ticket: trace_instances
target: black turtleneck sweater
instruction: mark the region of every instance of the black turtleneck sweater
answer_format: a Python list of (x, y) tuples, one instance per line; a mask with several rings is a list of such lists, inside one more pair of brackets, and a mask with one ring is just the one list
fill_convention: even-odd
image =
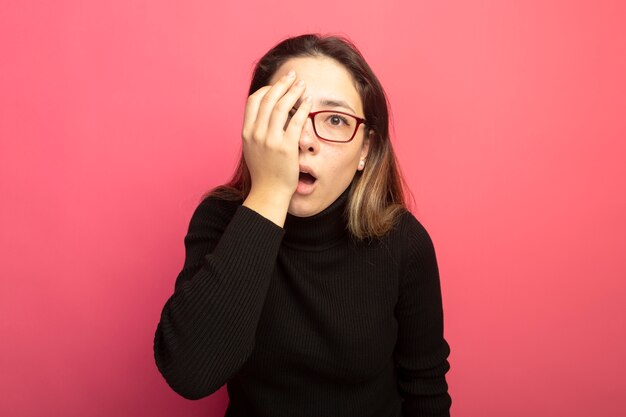
[(443, 316), (439, 275), (434, 249), (427, 231), (409, 212), (405, 212), (394, 229), (381, 239), (357, 242), (348, 233), (343, 213), (348, 195), (347, 189), (333, 204), (319, 214), (306, 218), (288, 215), (283, 229), (242, 204), (209, 197), (201, 202), (193, 214), (185, 240), (186, 256), (184, 267), (176, 279), (175, 290), (164, 306), (154, 339), (155, 360), (159, 370), (173, 390), (188, 399), (201, 399), (226, 384), (230, 400), (225, 417), (352, 417), (448, 416), (451, 402), (445, 378), (450, 350), (443, 336)]

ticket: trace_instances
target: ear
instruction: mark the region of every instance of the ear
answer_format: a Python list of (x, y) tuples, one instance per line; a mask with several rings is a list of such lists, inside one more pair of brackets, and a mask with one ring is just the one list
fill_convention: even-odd
[[(362, 146), (360, 154), (360, 161), (365, 161), (367, 157), (369, 150), (370, 143), (374, 135), (374, 131), (373, 130), (369, 130), (367, 135), (365, 137)], [(358, 167), (359, 171), (363, 170), (365, 164), (360, 163)]]

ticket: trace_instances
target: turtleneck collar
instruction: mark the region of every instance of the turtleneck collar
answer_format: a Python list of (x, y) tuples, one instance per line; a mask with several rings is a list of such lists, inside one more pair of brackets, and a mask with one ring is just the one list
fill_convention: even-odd
[(287, 246), (307, 250), (323, 250), (334, 245), (343, 238), (348, 235), (347, 222), (345, 215), (345, 210), (348, 198), (350, 187), (348, 187), (331, 205), (319, 213), (309, 217), (299, 217), (287, 214), (284, 226), (285, 232), (283, 243)]

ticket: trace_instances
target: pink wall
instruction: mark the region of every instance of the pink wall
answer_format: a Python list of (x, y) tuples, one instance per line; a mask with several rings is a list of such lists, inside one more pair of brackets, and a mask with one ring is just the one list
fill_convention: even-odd
[(283, 37), (309, 31), (346, 32), (361, 48), (389, 93), (395, 122), (395, 146), (417, 202), (415, 213), (429, 229), (438, 252), (445, 307), (446, 335), (452, 347), (449, 381), (455, 416), (626, 416), (625, 390), (626, 206), (626, 8), (621, 1), (435, 1), (429, 2), (371, 1), (298, 3), (276, 0), (265, 6), (222, 1), (75, 1), (3, 1), (0, 5), (0, 339), (0, 416), (222, 416), (227, 400), (225, 389), (196, 403), (182, 399), (167, 387), (153, 363), (152, 341), (161, 308), (171, 293), (184, 256), (183, 239), (192, 212), (204, 191), (226, 180), (237, 158), (243, 103), (254, 59)]

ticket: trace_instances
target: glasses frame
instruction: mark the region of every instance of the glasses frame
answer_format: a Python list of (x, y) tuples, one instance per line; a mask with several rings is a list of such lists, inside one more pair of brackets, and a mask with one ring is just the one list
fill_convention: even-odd
[[(308, 116), (311, 120), (315, 134), (320, 139), (328, 142), (339, 143), (348, 143), (354, 139), (355, 135), (361, 124), (366, 125), (366, 119), (362, 118), (346, 112), (337, 111), (333, 110), (322, 110), (314, 112), (310, 112)], [(316, 128), (314, 119), (316, 115), (321, 113), (328, 113), (339, 114), (347, 116), (354, 118), (357, 122), (352, 135), (348, 140), (344, 141), (340, 141), (328, 139), (321, 137), (318, 133)]]

